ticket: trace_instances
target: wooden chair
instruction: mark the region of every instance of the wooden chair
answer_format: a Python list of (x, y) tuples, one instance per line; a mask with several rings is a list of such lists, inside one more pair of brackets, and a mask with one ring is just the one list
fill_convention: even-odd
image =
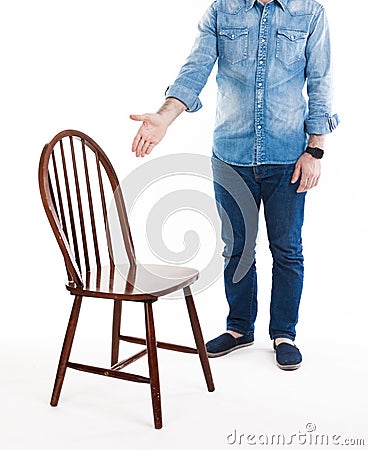
[[(65, 288), (75, 297), (61, 353), (51, 400), (51, 406), (57, 406), (67, 368), (140, 383), (150, 383), (155, 428), (162, 428), (162, 422), (157, 347), (187, 353), (198, 353), (204, 374), (208, 390), (214, 391), (213, 381), (201, 330), (191, 292), (190, 286), (198, 277), (198, 271), (190, 268), (164, 265), (145, 265), (137, 264), (123, 196), (116, 174), (109, 160), (98, 144), (85, 134), (75, 130), (66, 130), (58, 134), (44, 147), (39, 164), (39, 184), (42, 201), (49, 221), (65, 261), (68, 280)], [(70, 355), (83, 297), (96, 297), (114, 300), (112, 332), (111, 367), (104, 368), (71, 362)], [(178, 290), (183, 290), (196, 345), (194, 348), (156, 341), (152, 304), (160, 297)], [(131, 301), (144, 306), (146, 335), (144, 339), (120, 334), (122, 301)], [(105, 191), (107, 185), (116, 211), (120, 237), (126, 252), (127, 264), (118, 264), (114, 249), (112, 230)], [(145, 345), (145, 349), (127, 359), (118, 362), (120, 340)], [(149, 377), (128, 373), (121, 369), (148, 354)]]

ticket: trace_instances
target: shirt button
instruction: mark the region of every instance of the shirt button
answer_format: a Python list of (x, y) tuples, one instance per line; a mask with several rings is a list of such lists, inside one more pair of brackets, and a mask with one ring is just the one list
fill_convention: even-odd
[(235, 35), (233, 33), (231, 36), (231, 39), (235, 39)]
[(261, 42), (264, 43), (265, 41), (265, 39), (262, 39)]
[(261, 87), (264, 85), (260, 82), (259, 84), (258, 82), (258, 86)]
[(260, 104), (258, 104), (258, 108), (261, 108), (263, 106)]
[(259, 129), (262, 129), (262, 126), (260, 125), (259, 124), (257, 128)]
[(263, 63), (262, 59), (261, 61), (258, 63), (262, 65)]

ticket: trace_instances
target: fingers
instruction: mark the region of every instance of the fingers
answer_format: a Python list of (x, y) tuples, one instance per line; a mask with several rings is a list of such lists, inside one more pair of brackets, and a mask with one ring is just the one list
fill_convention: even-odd
[(142, 147), (141, 151), (141, 155), (139, 156), (143, 157), (147, 154), (148, 150), (152, 144), (150, 142), (146, 141), (145, 142)]
[[(153, 144), (146, 140), (142, 135), (142, 127), (145, 125), (143, 124), (134, 139), (132, 145), (132, 152), (136, 152), (136, 157), (142, 157), (146, 155), (144, 154), (149, 154), (152, 149), (151, 147)], [(138, 115), (132, 114), (129, 116), (132, 120), (144, 122), (147, 118), (147, 114)]]
[(293, 184), (297, 182), (300, 176), (301, 172), (301, 168), (299, 164), (297, 163), (294, 170), (291, 181), (292, 185)]
[(143, 157), (146, 155), (150, 154), (155, 145), (155, 144), (146, 140), (138, 134), (137, 135), (133, 142), (132, 151), (136, 153), (136, 157)]
[(297, 190), (297, 193), (300, 193), (305, 192), (317, 186), (319, 181), (319, 176), (310, 176), (312, 177), (304, 176), (302, 174), (302, 177), (299, 186)]
[(145, 114), (141, 115), (135, 115), (133, 114), (129, 116), (130, 118), (131, 119), (135, 121), (143, 121), (148, 117)]
[(301, 193), (306, 191), (308, 187), (309, 180), (308, 176), (304, 173), (302, 173), (302, 174), (299, 185), (297, 191), (297, 193)]
[(144, 145), (145, 141), (142, 137), (139, 141), (135, 151), (137, 157), (139, 157), (141, 154), (142, 149)]
[(138, 132), (134, 139), (132, 145), (132, 152), (136, 152), (137, 150), (138, 145), (141, 139), (141, 136)]
[(154, 144), (150, 144), (146, 152), (147, 155), (149, 155), (154, 147), (156, 145)]

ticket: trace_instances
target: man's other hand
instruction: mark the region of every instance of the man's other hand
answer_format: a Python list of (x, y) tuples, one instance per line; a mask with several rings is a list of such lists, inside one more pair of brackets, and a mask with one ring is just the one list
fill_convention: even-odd
[(294, 172), (290, 183), (296, 183), (299, 179), (301, 177), (299, 186), (297, 190), (297, 193), (305, 192), (310, 189), (314, 187), (318, 184), (321, 173), (321, 161), (315, 158), (308, 153), (303, 153), (300, 157), (296, 163)]

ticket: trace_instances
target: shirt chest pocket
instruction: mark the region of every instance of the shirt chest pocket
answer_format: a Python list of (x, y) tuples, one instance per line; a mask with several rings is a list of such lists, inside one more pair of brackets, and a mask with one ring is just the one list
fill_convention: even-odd
[(307, 32), (296, 30), (281, 29), (277, 30), (276, 49), (276, 58), (277, 58), (287, 65), (290, 65), (304, 58), (305, 54), (305, 50), (308, 33)]
[(232, 64), (236, 64), (246, 59), (248, 51), (248, 29), (243, 27), (232, 27), (230, 28), (222, 28), (219, 32), (219, 55), (220, 59), (225, 59), (228, 63)]

